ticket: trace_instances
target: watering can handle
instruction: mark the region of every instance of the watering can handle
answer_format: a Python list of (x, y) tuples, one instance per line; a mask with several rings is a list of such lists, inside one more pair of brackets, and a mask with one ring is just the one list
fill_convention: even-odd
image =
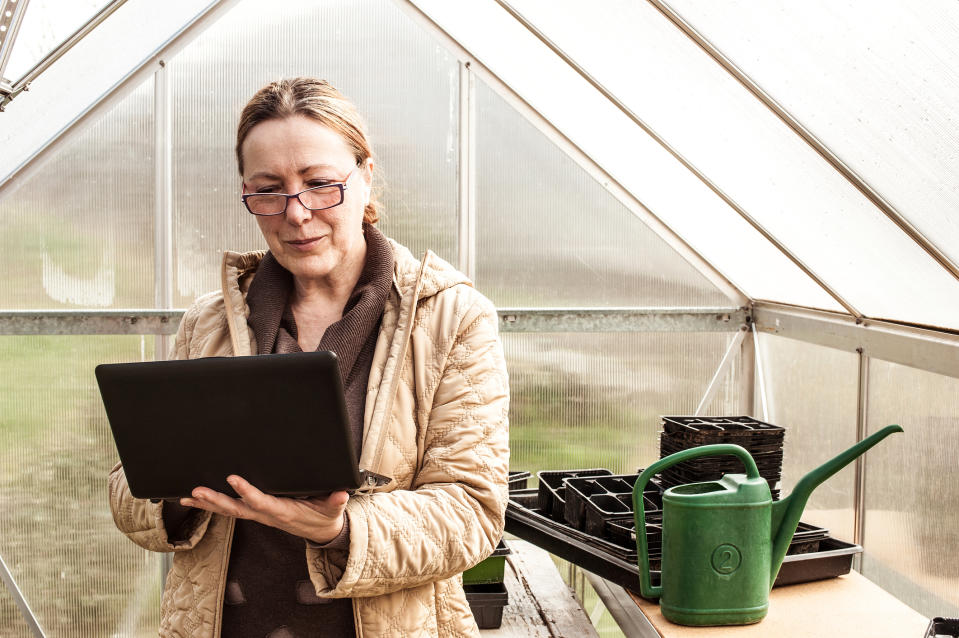
[(646, 597), (659, 597), (662, 591), (661, 586), (652, 587), (649, 564), (648, 545), (645, 523), (645, 511), (643, 495), (646, 485), (655, 474), (667, 468), (683, 461), (706, 456), (732, 455), (738, 457), (743, 463), (747, 471), (747, 477), (751, 479), (760, 478), (756, 464), (749, 452), (740, 446), (731, 444), (712, 444), (689, 449), (678, 452), (659, 460), (643, 471), (634, 484), (632, 499), (636, 529), (636, 538), (641, 592)]

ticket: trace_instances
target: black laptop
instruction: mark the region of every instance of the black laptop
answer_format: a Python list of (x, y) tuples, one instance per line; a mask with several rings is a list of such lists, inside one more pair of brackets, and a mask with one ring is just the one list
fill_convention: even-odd
[(117, 449), (132, 494), (138, 498), (173, 499), (191, 495), (192, 488), (203, 486), (235, 496), (225, 477), (238, 474), (266, 493), (288, 496), (320, 495), (336, 490), (351, 490), (385, 482), (386, 478), (359, 470), (335, 354), (328, 351), (302, 353), (97, 365), (95, 372)]

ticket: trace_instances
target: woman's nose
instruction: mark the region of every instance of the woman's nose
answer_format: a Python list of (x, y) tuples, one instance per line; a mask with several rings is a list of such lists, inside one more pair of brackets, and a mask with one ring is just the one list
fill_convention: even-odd
[(303, 206), (298, 197), (289, 197), (287, 200), (287, 206), (285, 212), (286, 219), (291, 223), (295, 225), (301, 225), (307, 221), (312, 217), (312, 211)]

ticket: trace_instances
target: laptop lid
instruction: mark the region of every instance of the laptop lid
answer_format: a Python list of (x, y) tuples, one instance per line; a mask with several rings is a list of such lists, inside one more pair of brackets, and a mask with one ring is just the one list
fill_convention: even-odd
[(354, 490), (366, 481), (358, 467), (335, 353), (328, 351), (301, 353), (132, 363), (102, 364), (94, 369), (114, 439), (132, 495), (139, 498), (170, 499), (189, 496), (194, 487), (203, 486), (235, 496), (225, 477), (237, 473), (262, 491), (275, 495), (308, 496), (341, 489)]

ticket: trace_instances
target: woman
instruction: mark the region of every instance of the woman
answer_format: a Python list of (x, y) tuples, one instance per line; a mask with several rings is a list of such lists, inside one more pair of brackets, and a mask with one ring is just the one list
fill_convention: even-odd
[(244, 355), (330, 349), (337, 354), (361, 468), (393, 478), (389, 484), (353, 494), (338, 491), (324, 498), (292, 499), (265, 495), (240, 477), (228, 477), (239, 499), (200, 486), (179, 503), (151, 503), (130, 496), (122, 466), (113, 469), (109, 479), (111, 508), (118, 528), (137, 544), (154, 551), (176, 552), (161, 603), (161, 636), (304, 638), (308, 636), (478, 636), (458, 575), (491, 553), (503, 530), (508, 462), (508, 385), (494, 307), (460, 273), (428, 251), (421, 261), (377, 231), (371, 153), (358, 113), (346, 99), (324, 81), (302, 78), (275, 82), (260, 90), (244, 108), (238, 129), (236, 151), (245, 207), (253, 213), (270, 251), (224, 255), (221, 291), (200, 297), (183, 317), (174, 346), (175, 358)]

